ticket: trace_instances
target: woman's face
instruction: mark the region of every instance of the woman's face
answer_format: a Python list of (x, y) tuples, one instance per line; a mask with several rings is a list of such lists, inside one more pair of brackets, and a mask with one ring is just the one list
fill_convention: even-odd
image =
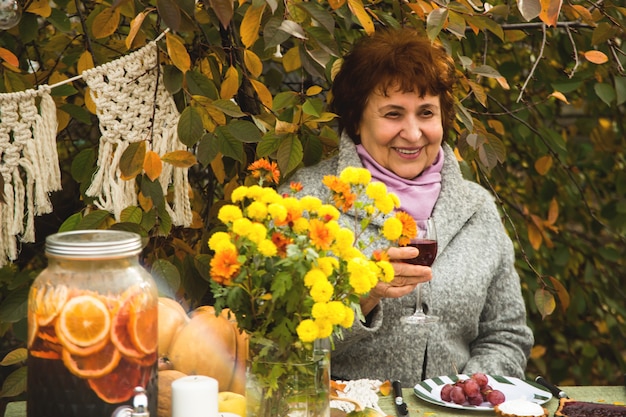
[(426, 95), (422, 97), (416, 92), (403, 92), (396, 89), (389, 89), (386, 96), (377, 91), (371, 94), (364, 109), (358, 131), (363, 146), (376, 162), (403, 178), (410, 179), (415, 178), (434, 162), (437, 156), (443, 140), (443, 127), (439, 96)]

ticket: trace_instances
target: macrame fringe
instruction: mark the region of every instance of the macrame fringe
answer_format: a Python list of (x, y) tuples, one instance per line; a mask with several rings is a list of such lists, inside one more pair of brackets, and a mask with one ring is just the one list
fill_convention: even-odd
[[(137, 205), (137, 192), (134, 180), (122, 180), (119, 162), (124, 152), (132, 142), (146, 141), (146, 150), (152, 150), (161, 156), (169, 152), (186, 148), (177, 138), (177, 124), (180, 116), (173, 99), (164, 87), (157, 66), (158, 62), (157, 58), (158, 50), (156, 42), (152, 42), (141, 49), (114, 61), (84, 72), (83, 77), (90, 89), (93, 100), (96, 105), (101, 134), (97, 166), (99, 166), (86, 193), (95, 198), (94, 204), (99, 208), (113, 213), (118, 222), (125, 207)], [(191, 209), (188, 193), (189, 187), (187, 169), (174, 167), (165, 163), (159, 179), (164, 195), (169, 191), (173, 192), (172, 202), (165, 205), (174, 225), (190, 226), (192, 219)]]
[(48, 88), (44, 86), (38, 89), (14, 93), (0, 94), (0, 153), (1, 159), (0, 170), (4, 183), (4, 204), (0, 204), (0, 267), (18, 258), (18, 240), (24, 242), (35, 242), (35, 216), (51, 212), (53, 208), (48, 193), (61, 189), (61, 177), (56, 144), (57, 122), (55, 105)]

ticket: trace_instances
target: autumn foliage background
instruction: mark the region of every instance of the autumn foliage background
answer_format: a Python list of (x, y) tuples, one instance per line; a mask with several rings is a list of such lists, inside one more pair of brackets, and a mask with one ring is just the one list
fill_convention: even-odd
[[(248, 182), (246, 166), (261, 156), (276, 161), (285, 176), (301, 165), (311, 165), (334, 153), (338, 141), (334, 115), (325, 111), (329, 87), (343, 55), (357, 39), (383, 26), (409, 26), (444, 44), (456, 62), (460, 79), (456, 93), (457, 120), (450, 142), (456, 149), (466, 176), (490, 188), (502, 210), (502, 219), (516, 245), (523, 288), (536, 341), (528, 369), (529, 379), (540, 373), (558, 384), (621, 384), (626, 367), (625, 241), (626, 235), (626, 170), (625, 150), (626, 54), (623, 41), (626, 9), (619, 1), (554, 0), (482, 1), (417, 0), (247, 1), (212, 0), (74, 1), (19, 0), (24, 12), (16, 26), (0, 31), (0, 92), (22, 91), (43, 84), (60, 84), (52, 90), (59, 122), (57, 141), (64, 189), (52, 195), (54, 213), (37, 218), (37, 242), (22, 244), (19, 259), (0, 270), (0, 317), (3, 354), (25, 344), (27, 287), (44, 266), (43, 245), (46, 236), (57, 231), (88, 228), (116, 228), (140, 232), (148, 242), (142, 261), (159, 282), (161, 292), (194, 306), (212, 303), (208, 270), (211, 254), (206, 241), (219, 224), (215, 215), (235, 187)], [(131, 146), (118, 166), (127, 179), (136, 183), (139, 205), (125, 209), (118, 223), (110, 213), (96, 209), (85, 192), (95, 170), (100, 135), (94, 106), (80, 72), (123, 56), (159, 37), (162, 80), (181, 112), (177, 134), (188, 150), (166, 155), (154, 154), (144, 142)], [(162, 208), (167, 197), (153, 185), (164, 163), (188, 168), (194, 222), (188, 227), (174, 227)], [(2, 396), (20, 395), (26, 385), (22, 363), (4, 363)]]

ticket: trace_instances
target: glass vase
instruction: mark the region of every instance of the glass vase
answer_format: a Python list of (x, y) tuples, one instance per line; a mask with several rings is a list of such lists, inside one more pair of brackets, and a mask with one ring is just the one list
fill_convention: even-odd
[(281, 355), (277, 360), (272, 360), (266, 356), (261, 359), (256, 358), (253, 350), (251, 350), (246, 373), (246, 387), (247, 417), (330, 417), (330, 350), (329, 341), (325, 339), (316, 341), (313, 350), (306, 351), (301, 354), (288, 355), (289, 359), (285, 360), (285, 355)]

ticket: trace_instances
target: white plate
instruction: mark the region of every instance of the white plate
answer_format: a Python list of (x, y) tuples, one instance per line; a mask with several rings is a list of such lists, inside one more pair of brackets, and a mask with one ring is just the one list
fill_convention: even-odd
[[(552, 394), (542, 386), (532, 381), (524, 381), (518, 378), (488, 375), (489, 384), (494, 389), (500, 390), (505, 396), (505, 400), (512, 400), (522, 398), (540, 404), (544, 404), (552, 398)], [(467, 404), (461, 405), (452, 402), (448, 402), (441, 399), (440, 394), (441, 388), (446, 384), (451, 384), (460, 379), (466, 379), (470, 376), (461, 374), (450, 376), (442, 376), (425, 380), (418, 384), (414, 388), (414, 392), (417, 397), (430, 403), (450, 408), (481, 411), (489, 410), (493, 410), (493, 406), (488, 402), (484, 402), (479, 406), (475, 406)]]

